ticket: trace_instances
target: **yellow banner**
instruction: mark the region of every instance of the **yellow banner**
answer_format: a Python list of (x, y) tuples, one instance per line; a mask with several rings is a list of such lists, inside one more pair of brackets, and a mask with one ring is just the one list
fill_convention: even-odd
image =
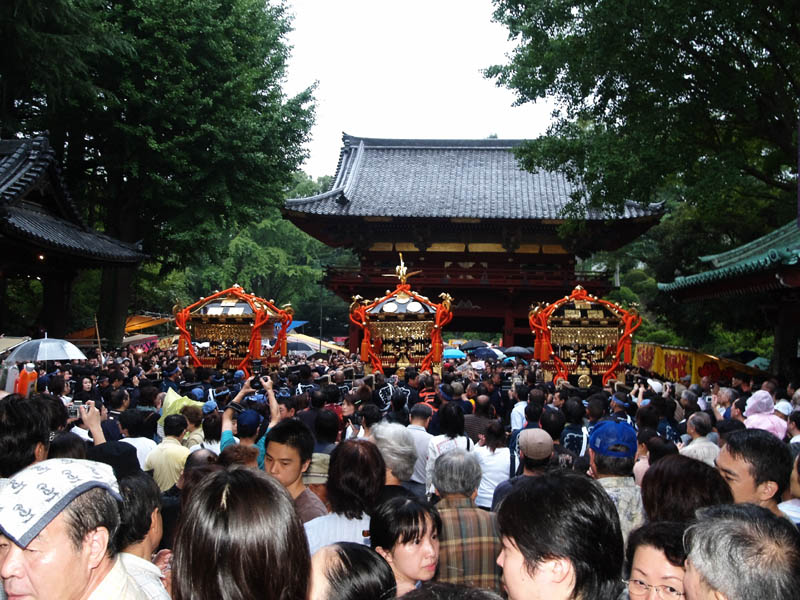
[(764, 372), (744, 364), (731, 360), (717, 357), (685, 348), (666, 347), (651, 343), (635, 343), (632, 365), (658, 375), (666, 380), (676, 382), (686, 375), (691, 375), (691, 383), (700, 383), (702, 376), (709, 376), (712, 380), (729, 379), (737, 372), (756, 375)]

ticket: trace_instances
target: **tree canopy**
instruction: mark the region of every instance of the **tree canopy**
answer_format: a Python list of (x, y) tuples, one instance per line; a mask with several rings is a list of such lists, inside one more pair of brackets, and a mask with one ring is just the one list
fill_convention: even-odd
[[(577, 215), (583, 211), (582, 203), (619, 209), (626, 200), (645, 202), (659, 201), (665, 189), (678, 194), (683, 201), (729, 207), (739, 203), (754, 203), (765, 210), (782, 204), (796, 192), (798, 103), (800, 88), (800, 8), (796, 3), (701, 0), (689, 3), (678, 0), (496, 0), (495, 18), (509, 28), (510, 36), (517, 44), (509, 63), (488, 68), (487, 74), (515, 91), (520, 103), (555, 97), (560, 107), (548, 134), (528, 144), (519, 154), (526, 167), (559, 169), (586, 186), (586, 196), (572, 206)], [(761, 230), (785, 223), (786, 210), (760, 218)]]
[[(11, 37), (4, 39), (4, 51), (18, 53), (0, 63), (0, 89), (3, 95), (0, 117), (4, 133), (29, 135), (47, 131), (63, 162), (67, 184), (92, 224), (126, 242), (140, 242), (163, 274), (176, 267), (211, 259), (229, 231), (256, 221), (280, 202), (304, 156), (302, 148), (313, 118), (312, 88), (288, 99), (281, 89), (289, 51), (284, 39), (291, 25), (283, 4), (256, 0), (133, 0), (123, 3), (94, 0), (55, 1), (51, 3), (12, 2), (3, 4), (0, 28)], [(127, 307), (133, 273), (118, 269), (105, 271), (101, 311), (107, 329), (117, 338)], [(19, 48), (9, 50), (7, 39), (18, 40)]]

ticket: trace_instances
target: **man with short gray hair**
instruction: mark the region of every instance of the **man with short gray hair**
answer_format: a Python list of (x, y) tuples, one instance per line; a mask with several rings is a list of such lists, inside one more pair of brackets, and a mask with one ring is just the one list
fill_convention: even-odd
[(398, 423), (391, 423), (381, 422), (372, 427), (370, 434), (370, 439), (378, 448), (385, 463), (386, 469), (385, 484), (376, 503), (381, 504), (395, 497), (412, 497), (416, 494), (403, 486), (413, 474), (415, 464), (418, 457), (413, 436), (404, 426)]
[(712, 426), (711, 417), (704, 412), (695, 412), (687, 420), (687, 433), (692, 439), (690, 443), (680, 449), (680, 454), (708, 464), (712, 468), (716, 466), (716, 460), (720, 450), (719, 445), (708, 439), (707, 436), (712, 430)]
[(698, 510), (698, 521), (687, 529), (684, 540), (688, 556), (684, 581), (685, 600), (747, 600), (763, 598), (775, 599), (796, 598), (800, 589), (800, 535), (790, 521), (772, 514), (769, 510), (752, 504), (716, 506)]
[(716, 395), (712, 395), (712, 404), (713, 408), (716, 412), (717, 420), (726, 419), (731, 419), (731, 410), (734, 402), (737, 398), (736, 392), (733, 388), (721, 387)]
[(442, 499), (437, 505), (442, 522), (442, 530), (440, 538), (438, 581), (489, 589), (502, 593), (501, 571), (494, 561), (502, 549), (502, 543), (496, 525), (495, 515), (476, 507), (474, 503), (482, 473), (477, 457), (471, 453), (458, 449), (439, 456), (434, 464), (433, 484), (438, 494)]

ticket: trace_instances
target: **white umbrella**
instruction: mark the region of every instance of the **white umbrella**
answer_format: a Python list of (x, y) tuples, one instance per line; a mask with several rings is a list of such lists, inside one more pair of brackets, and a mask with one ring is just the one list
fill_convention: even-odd
[(59, 360), (86, 360), (86, 356), (73, 344), (65, 340), (52, 338), (42, 338), (28, 341), (16, 347), (12, 353), (6, 358), (5, 363), (46, 361)]

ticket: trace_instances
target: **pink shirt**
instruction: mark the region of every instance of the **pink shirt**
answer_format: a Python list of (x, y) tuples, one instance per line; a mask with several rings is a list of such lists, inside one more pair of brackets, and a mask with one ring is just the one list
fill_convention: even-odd
[(768, 431), (777, 437), (782, 441), (785, 437), (788, 425), (786, 421), (773, 414), (767, 414), (759, 413), (746, 418), (745, 423), (746, 428), (751, 429), (762, 429)]

